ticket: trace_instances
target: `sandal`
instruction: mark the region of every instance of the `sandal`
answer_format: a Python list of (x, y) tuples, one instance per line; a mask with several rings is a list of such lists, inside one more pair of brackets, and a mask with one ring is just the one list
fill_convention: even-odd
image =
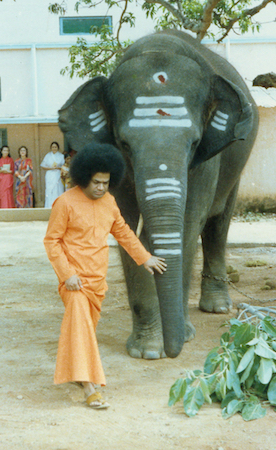
[(94, 409), (107, 409), (110, 405), (106, 402), (103, 399), (100, 393), (96, 392), (95, 393), (90, 395), (86, 400), (86, 402), (88, 405), (90, 407)]

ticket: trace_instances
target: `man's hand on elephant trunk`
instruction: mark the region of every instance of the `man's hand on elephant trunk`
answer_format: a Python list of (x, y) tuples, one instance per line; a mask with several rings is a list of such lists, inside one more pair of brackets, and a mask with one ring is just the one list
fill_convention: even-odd
[(76, 291), (80, 290), (83, 286), (82, 285), (81, 279), (76, 275), (74, 275), (65, 281), (65, 285), (66, 289), (72, 291)]
[(165, 260), (164, 258), (160, 258), (155, 256), (151, 256), (151, 258), (147, 261), (144, 264), (145, 269), (152, 274), (154, 274), (154, 269), (161, 274), (163, 274), (164, 271), (166, 271), (167, 263), (166, 265)]

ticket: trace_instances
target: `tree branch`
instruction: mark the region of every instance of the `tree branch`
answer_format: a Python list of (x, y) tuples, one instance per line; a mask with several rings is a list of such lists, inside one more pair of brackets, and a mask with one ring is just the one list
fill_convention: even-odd
[(253, 8), (244, 10), (244, 11), (237, 15), (236, 17), (229, 21), (227, 26), (223, 26), (220, 22), (221, 27), (225, 29), (226, 31), (222, 36), (217, 42), (220, 43), (229, 33), (233, 27), (236, 22), (237, 22), (244, 17), (247, 16), (251, 17), (255, 15), (267, 6), (270, 2), (274, 2), (276, 5), (276, 0), (263, 0), (263, 2), (257, 6)]
[(119, 35), (122, 27), (123, 19), (123, 18), (127, 10), (128, 4), (128, 0), (125, 0), (125, 3), (124, 8), (120, 17), (118, 30), (117, 33), (117, 37), (116, 35), (117, 41), (119, 46), (122, 47), (120, 42), (119, 39)]
[(198, 34), (198, 29), (200, 25), (196, 20), (189, 19), (186, 17), (182, 15), (182, 13), (172, 6), (173, 5), (165, 0), (146, 0), (147, 3), (152, 4), (158, 4), (162, 6), (170, 12), (175, 17), (181, 22), (184, 28), (194, 32)]
[(203, 39), (206, 33), (212, 22), (213, 11), (215, 7), (216, 7), (220, 0), (208, 0), (204, 8), (203, 13), (201, 24), (199, 31), (197, 33), (197, 38), (200, 42)]

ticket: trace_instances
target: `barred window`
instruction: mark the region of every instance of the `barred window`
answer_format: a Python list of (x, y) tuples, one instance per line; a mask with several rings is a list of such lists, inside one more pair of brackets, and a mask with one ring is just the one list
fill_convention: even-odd
[(8, 144), (7, 139), (7, 129), (3, 128), (0, 128), (0, 149), (3, 145), (7, 145)]
[(92, 17), (60, 17), (60, 34), (65, 35), (72, 34), (70, 35), (79, 34), (90, 34), (93, 27), (97, 27), (99, 30), (103, 25), (107, 25), (112, 29), (112, 16), (94, 16)]

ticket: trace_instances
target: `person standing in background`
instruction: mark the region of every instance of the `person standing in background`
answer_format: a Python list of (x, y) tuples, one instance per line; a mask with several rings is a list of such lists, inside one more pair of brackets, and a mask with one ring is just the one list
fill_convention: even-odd
[(64, 191), (66, 191), (72, 187), (71, 184), (71, 179), (69, 171), (70, 169), (71, 155), (68, 153), (64, 153), (65, 162), (63, 166), (61, 168), (61, 174), (60, 174), (62, 182), (64, 186)]
[(45, 208), (51, 208), (53, 203), (57, 197), (61, 195), (64, 191), (64, 187), (61, 180), (60, 173), (61, 168), (64, 163), (64, 155), (59, 152), (59, 144), (56, 142), (52, 142), (50, 146), (50, 152), (46, 154), (40, 166), (46, 171), (45, 180)]
[(13, 185), (14, 181), (13, 177), (14, 169), (14, 162), (10, 155), (10, 151), (9, 146), (5, 145), (1, 148), (0, 163), (0, 208), (13, 208), (15, 207), (13, 195)]
[(28, 156), (28, 150), (26, 146), (21, 146), (18, 151), (19, 159), (15, 159), (15, 174), (16, 180), (15, 189), (16, 193), (15, 204), (17, 208), (33, 208), (33, 187), (32, 183), (33, 179), (33, 171), (32, 160)]

